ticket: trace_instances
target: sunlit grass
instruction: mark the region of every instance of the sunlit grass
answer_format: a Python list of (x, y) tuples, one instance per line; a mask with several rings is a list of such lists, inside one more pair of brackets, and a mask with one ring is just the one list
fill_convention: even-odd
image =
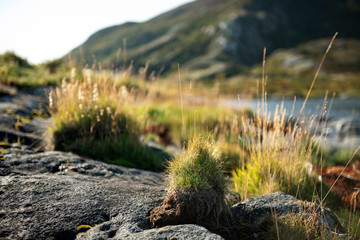
[[(248, 149), (249, 154), (247, 159), (242, 159), (243, 164), (234, 170), (232, 174), (235, 188), (235, 191), (239, 192), (244, 199), (265, 194), (281, 191), (296, 195), (303, 193), (305, 187), (313, 181), (313, 177), (308, 174), (311, 169), (312, 145), (304, 144), (305, 140), (310, 138), (309, 134), (306, 134), (304, 128), (300, 127), (299, 122), (292, 125), (286, 122), (286, 111), (281, 108), (271, 115), (268, 113), (262, 116), (258, 114), (255, 119), (244, 122), (243, 128), (244, 148)], [(314, 193), (310, 192), (311, 196)]]
[(189, 142), (187, 145), (187, 150), (173, 160), (169, 162), (168, 171), (168, 182), (169, 188), (174, 190), (182, 188), (188, 189), (201, 190), (213, 189), (214, 190), (221, 195), (223, 195), (226, 189), (225, 180), (223, 172), (223, 165), (224, 163), (221, 151), (217, 145), (211, 140), (200, 135), (195, 135)]
[(50, 93), (49, 100), (53, 124), (48, 130), (50, 137), (50, 143), (54, 149), (75, 152), (79, 154), (121, 165), (136, 167), (155, 170), (159, 170), (163, 168), (162, 164), (164, 160), (162, 156), (143, 146), (139, 139), (141, 131), (140, 127), (140, 123), (144, 118), (143, 113), (134, 108), (132, 97), (125, 86), (120, 85), (104, 76), (100, 76), (93, 79), (89, 77), (79, 81), (72, 78), (69, 82), (63, 81), (61, 88), (57, 88)]

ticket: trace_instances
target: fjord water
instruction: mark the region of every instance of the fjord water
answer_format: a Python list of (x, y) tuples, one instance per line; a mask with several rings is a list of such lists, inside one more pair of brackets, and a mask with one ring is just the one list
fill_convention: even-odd
[[(352, 151), (359, 147), (360, 143), (360, 98), (347, 98), (343, 99), (339, 98), (332, 99), (330, 98), (326, 100), (326, 104), (324, 98), (313, 98), (308, 100), (303, 111), (301, 112), (302, 107), (305, 99), (296, 99), (296, 100), (289, 98), (271, 98), (266, 100), (268, 113), (273, 114), (278, 106), (279, 109), (282, 104), (287, 116), (293, 115), (294, 117), (298, 117), (306, 121), (312, 116), (320, 120), (323, 124), (326, 119), (326, 124), (322, 125), (321, 129), (313, 133), (320, 138), (321, 133), (327, 134), (326, 139), (321, 138), (320, 143), (324, 148), (331, 151), (344, 149), (348, 149)], [(240, 109), (243, 108), (249, 108), (255, 112), (261, 104), (261, 99), (247, 100), (240, 99), (228, 100), (225, 104), (231, 107)]]
[[(338, 118), (359, 117), (360, 113), (360, 99), (358, 98), (338, 99), (340, 98), (331, 99), (327, 99), (326, 110), (329, 115), (329, 119)], [(266, 100), (268, 112), (274, 113), (277, 106), (283, 105), (286, 110), (288, 116), (291, 114), (293, 108), (293, 116), (300, 116), (300, 112), (305, 99), (301, 98), (296, 100), (294, 105), (294, 98), (271, 98)], [(305, 107), (301, 115), (311, 116), (312, 114), (321, 115), (323, 112), (325, 102), (324, 98), (314, 98), (307, 100)], [(226, 105), (230, 106), (234, 108), (249, 108), (256, 112), (259, 103), (261, 105), (261, 99), (246, 100), (240, 99), (241, 100), (236, 99), (227, 101)]]

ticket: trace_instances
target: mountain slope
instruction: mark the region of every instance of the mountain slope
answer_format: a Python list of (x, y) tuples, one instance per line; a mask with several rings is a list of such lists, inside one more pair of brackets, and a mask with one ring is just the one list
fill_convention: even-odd
[(230, 75), (236, 72), (244, 66), (249, 66), (261, 61), (263, 46), (267, 47), (268, 53), (278, 48), (288, 48), (313, 39), (329, 37), (338, 31), (340, 37), (360, 38), (360, 31), (355, 23), (360, 22), (360, 4), (353, 0), (300, 0), (199, 0), (187, 4), (142, 23), (128, 23), (103, 29), (94, 34), (83, 44), (70, 53), (71, 58), (81, 65), (101, 62), (103, 66), (123, 66), (133, 60), (135, 67), (149, 63), (152, 70), (170, 71), (177, 69), (177, 63), (181, 64), (183, 69), (199, 73), (198, 78), (208, 77), (220, 72)]

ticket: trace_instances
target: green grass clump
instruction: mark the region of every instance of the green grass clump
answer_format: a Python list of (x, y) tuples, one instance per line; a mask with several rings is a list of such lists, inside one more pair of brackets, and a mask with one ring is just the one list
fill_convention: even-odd
[(85, 79), (81, 81), (72, 80), (70, 83), (64, 81), (61, 88), (58, 88), (50, 93), (49, 102), (53, 121), (53, 125), (48, 130), (50, 137), (50, 145), (55, 149), (65, 151), (70, 151), (96, 159), (100, 159), (112, 163), (121, 165), (146, 169), (159, 170), (163, 168), (163, 157), (159, 154), (142, 145), (139, 138), (141, 132), (139, 123), (142, 118), (141, 112), (137, 112), (132, 106), (131, 96), (121, 87), (104, 77), (100, 77), (96, 79)]
[(200, 136), (194, 136), (192, 140), (189, 141), (187, 151), (184, 151), (180, 156), (169, 162), (168, 171), (168, 180), (169, 188), (174, 190), (183, 188), (188, 189), (194, 189), (197, 191), (202, 190), (213, 189), (219, 194), (223, 195), (226, 188), (224, 176), (222, 171), (223, 169), (223, 164), (222, 155), (217, 145), (207, 138)]

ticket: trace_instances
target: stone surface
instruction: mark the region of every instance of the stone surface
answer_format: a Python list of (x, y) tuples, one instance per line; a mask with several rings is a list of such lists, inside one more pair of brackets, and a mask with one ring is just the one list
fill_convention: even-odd
[[(35, 153), (21, 145), (2, 149), (3, 160), (0, 160), (0, 239), (132, 239), (163, 239), (167, 238), (188, 239), (220, 239), (222, 238), (197, 225), (175, 226), (149, 230), (149, 218), (146, 213), (150, 208), (159, 205), (166, 193), (162, 174), (112, 165), (80, 157), (71, 153), (54, 152)], [(89, 225), (93, 228), (84, 233), (77, 233), (76, 228), (80, 225)]]
[(32, 110), (35, 109), (40, 109), (45, 110), (44, 108), (47, 102), (47, 100), (46, 95), (37, 95), (25, 93), (20, 93), (20, 92), (14, 96), (6, 96), (0, 97), (0, 113), (5, 112), (10, 112), (17, 115), (24, 116), (28, 116), (32, 115)]
[(76, 239), (79, 240), (83, 240), (87, 239), (91, 240), (100, 239), (106, 239), (112, 237), (112, 239), (176, 239), (180, 240), (191, 239), (217, 240), (224, 239), (218, 235), (212, 233), (203, 227), (196, 225), (188, 224), (184, 225), (168, 226), (161, 228), (147, 230), (143, 230), (135, 225), (128, 224), (124, 224), (118, 228), (118, 225), (109, 223), (105, 223), (107, 224), (102, 224), (85, 233), (79, 234)]
[(270, 214), (274, 215), (276, 213), (277, 216), (282, 217), (290, 213), (301, 213), (305, 217), (314, 214), (318, 214), (318, 224), (331, 232), (345, 233), (345, 231), (338, 219), (331, 209), (324, 207), (320, 207), (316, 204), (309, 202), (299, 200), (292, 196), (284, 193), (273, 193), (271, 194), (249, 199), (237, 204), (232, 207), (232, 210), (235, 220), (241, 222), (254, 226), (262, 218)]
[(39, 88), (39, 90), (35, 89), (30, 92), (19, 92), (13, 96), (0, 96), (0, 141), (6, 141), (11, 143), (15, 143), (19, 142), (29, 146), (35, 150), (43, 150), (43, 145), (42, 143), (43, 135), (50, 120), (41, 118), (41, 116), (47, 115), (47, 100), (45, 92), (50, 90), (46, 88)]

